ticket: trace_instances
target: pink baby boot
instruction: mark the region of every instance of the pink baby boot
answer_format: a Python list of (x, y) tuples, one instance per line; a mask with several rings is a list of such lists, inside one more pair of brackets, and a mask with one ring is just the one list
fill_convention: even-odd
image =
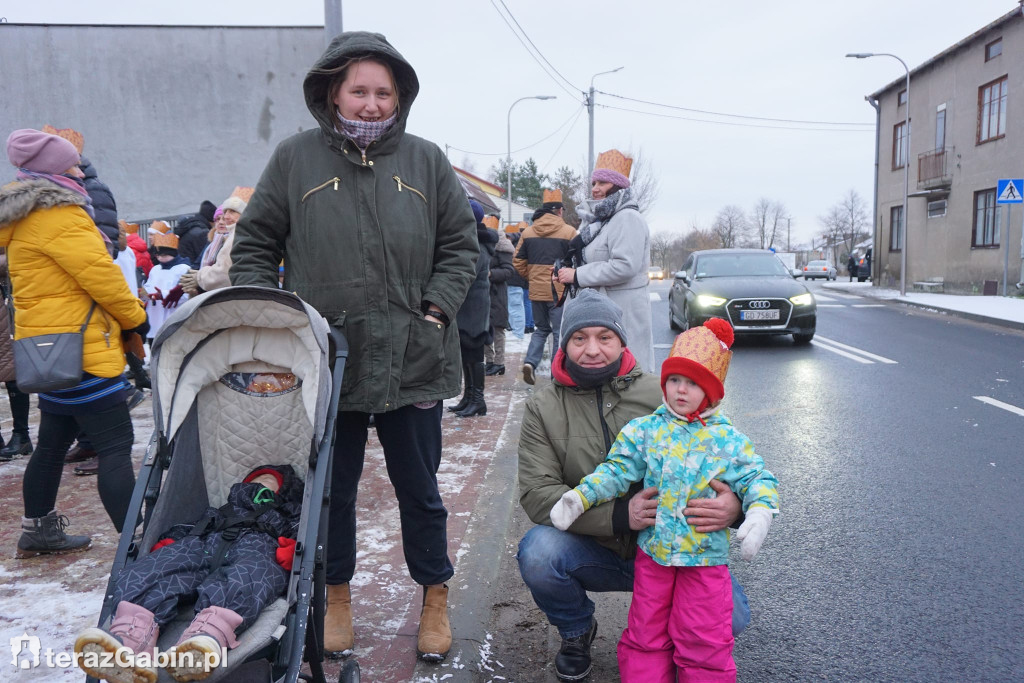
[(222, 607), (210, 606), (199, 612), (171, 651), (170, 663), (165, 670), (179, 683), (204, 680), (212, 674), (217, 667), (223, 664), (223, 653), (225, 648), (230, 649), (238, 646), (238, 642), (235, 637), (235, 629), (242, 623), (243, 618), (233, 611)]
[[(77, 663), (90, 676), (113, 683), (156, 683), (157, 673), (152, 660), (159, 632), (153, 613), (142, 607), (122, 600), (118, 605), (113, 619), (108, 629), (88, 628), (79, 634), (74, 645), (74, 651), (80, 655)], [(145, 654), (137, 658), (136, 654)]]

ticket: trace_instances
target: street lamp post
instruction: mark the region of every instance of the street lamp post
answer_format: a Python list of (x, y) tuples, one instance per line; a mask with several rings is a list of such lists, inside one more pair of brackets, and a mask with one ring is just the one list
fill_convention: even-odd
[(589, 122), (589, 136), (587, 180), (589, 183), (589, 174), (593, 172), (594, 164), (594, 116), (595, 104), (594, 100), (595, 96), (594, 79), (598, 76), (613, 73), (625, 68), (621, 66), (612, 70), (597, 73), (592, 76), (591, 82), (588, 94), (587, 103)]
[(556, 96), (543, 95), (545, 96), (529, 96), (518, 99), (512, 103), (508, 110), (507, 127), (507, 164), (506, 168), (507, 182), (508, 215), (506, 221), (512, 222), (511, 208), (512, 202), (512, 179), (511, 156), (511, 116), (512, 110), (516, 104), (522, 101), (531, 99), (544, 100), (556, 99)]
[[(861, 59), (877, 56), (887, 56), (898, 60), (904, 68), (906, 73), (906, 82), (905, 89), (906, 95), (905, 126), (904, 193), (902, 223), (900, 293), (902, 297), (906, 297), (907, 255), (909, 239), (908, 230), (909, 207), (908, 202), (909, 192), (910, 140), (911, 131), (910, 126), (909, 96), (910, 90), (910, 73), (907, 64), (899, 57), (890, 53), (848, 53), (845, 57)], [(876, 130), (876, 136), (880, 136), (880, 130)], [(897, 110), (899, 105), (897, 92)]]

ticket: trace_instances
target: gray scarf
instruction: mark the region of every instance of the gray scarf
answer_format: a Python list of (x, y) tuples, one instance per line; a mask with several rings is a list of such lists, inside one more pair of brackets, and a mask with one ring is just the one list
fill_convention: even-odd
[(581, 220), (579, 233), (584, 245), (589, 245), (597, 236), (602, 228), (614, 214), (623, 209), (628, 208), (639, 210), (638, 204), (634, 199), (630, 187), (620, 190), (609, 196), (602, 199), (586, 199), (577, 206), (576, 211)]

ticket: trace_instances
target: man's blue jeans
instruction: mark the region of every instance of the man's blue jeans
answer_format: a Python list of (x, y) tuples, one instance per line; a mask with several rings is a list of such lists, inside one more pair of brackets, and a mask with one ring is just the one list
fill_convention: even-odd
[(524, 298), (524, 291), (522, 287), (507, 286), (508, 312), (508, 320), (514, 336), (519, 339), (524, 338), (525, 321)]
[[(591, 537), (570, 533), (540, 524), (532, 528), (520, 542), (517, 557), (522, 578), (530, 590), (536, 603), (558, 630), (562, 638), (577, 637), (589, 630), (595, 607), (586, 592), (633, 591), (633, 560), (625, 560), (611, 550), (600, 545)], [(741, 586), (732, 577), (733, 595), (733, 634), (737, 635), (746, 628), (750, 620), (750, 612), (747, 598)]]
[(552, 361), (559, 344), (559, 333), (563, 308), (551, 302), (531, 301), (535, 326), (524, 361), (536, 368), (540, 363), (542, 359), (545, 343), (549, 335), (551, 336), (551, 355)]

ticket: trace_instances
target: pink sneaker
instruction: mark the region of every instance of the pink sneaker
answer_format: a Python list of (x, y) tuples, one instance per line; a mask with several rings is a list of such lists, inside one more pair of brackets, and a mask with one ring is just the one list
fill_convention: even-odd
[[(140, 606), (122, 600), (118, 605), (109, 629), (89, 628), (79, 634), (74, 645), (74, 651), (83, 655), (92, 654), (78, 658), (79, 666), (90, 676), (113, 683), (156, 683), (157, 672), (154, 666), (142, 666), (141, 663), (150, 664), (159, 633), (159, 628), (151, 612)], [(137, 663), (134, 656), (138, 653), (148, 653), (150, 661)]]
[(166, 667), (166, 671), (179, 683), (204, 680), (212, 674), (216, 668), (222, 664), (224, 650), (237, 647), (238, 642), (235, 636), (235, 629), (242, 623), (243, 618), (233, 611), (222, 607), (211, 606), (204, 609), (197, 615), (171, 651), (174, 655), (170, 660), (173, 664)]

